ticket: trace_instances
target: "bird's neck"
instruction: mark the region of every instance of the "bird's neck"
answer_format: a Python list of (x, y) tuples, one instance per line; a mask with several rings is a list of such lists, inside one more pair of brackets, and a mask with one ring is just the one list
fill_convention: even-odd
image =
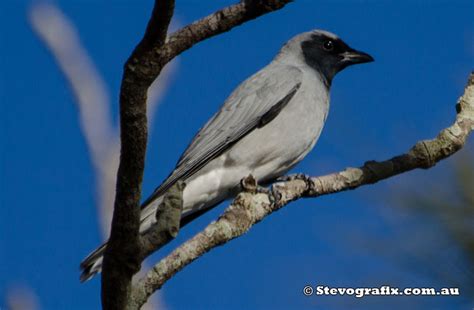
[(331, 87), (331, 80), (326, 79), (326, 78), (316, 66), (315, 67), (311, 66), (306, 62), (302, 53), (295, 53), (291, 51), (282, 49), (278, 55), (273, 59), (273, 63), (277, 65), (282, 65), (296, 67), (300, 68), (304, 72), (313, 76), (318, 80), (325, 85), (328, 92)]
[(274, 61), (279, 63), (297, 66), (305, 65), (304, 56), (300, 48), (298, 48), (293, 45), (285, 44), (281, 49), (277, 55), (275, 56)]
[(320, 69), (316, 64), (310, 65), (305, 58), (301, 49), (297, 49), (293, 46), (285, 45), (276, 56), (273, 61), (274, 63), (302, 68), (306, 72), (312, 72), (326, 87), (329, 90), (331, 86), (331, 80), (326, 78), (322, 73)]

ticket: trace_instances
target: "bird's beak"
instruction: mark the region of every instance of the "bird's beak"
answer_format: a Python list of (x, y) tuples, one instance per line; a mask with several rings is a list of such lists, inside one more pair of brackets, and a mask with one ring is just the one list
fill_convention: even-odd
[(343, 62), (347, 65), (351, 65), (356, 64), (365, 63), (374, 61), (373, 57), (366, 53), (352, 49), (348, 51), (347, 51), (342, 54), (343, 58), (342, 62)]

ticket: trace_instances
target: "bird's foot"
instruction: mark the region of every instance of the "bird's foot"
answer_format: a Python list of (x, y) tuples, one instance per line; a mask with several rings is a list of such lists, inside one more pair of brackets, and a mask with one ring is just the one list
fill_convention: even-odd
[(250, 175), (246, 177), (241, 180), (241, 186), (243, 190), (248, 192), (255, 193), (261, 193), (270, 194), (271, 191), (267, 188), (259, 185), (257, 181), (253, 176), (251, 173)]
[(241, 180), (241, 186), (244, 191), (251, 192), (256, 192), (256, 190), (258, 186), (257, 181), (253, 176), (254, 175), (250, 174), (249, 175)]

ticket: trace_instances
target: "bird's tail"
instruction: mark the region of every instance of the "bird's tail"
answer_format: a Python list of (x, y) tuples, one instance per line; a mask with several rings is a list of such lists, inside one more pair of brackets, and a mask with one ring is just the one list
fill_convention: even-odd
[(105, 250), (107, 243), (104, 243), (90, 254), (81, 262), (80, 267), (81, 270), (80, 281), (84, 282), (92, 278), (96, 274), (101, 271), (102, 266), (103, 254)]
[[(92, 278), (97, 273), (101, 272), (102, 267), (103, 255), (107, 245), (107, 243), (105, 243), (91, 253), (81, 262), (80, 267), (81, 270), (80, 281), (84, 282)], [(158, 197), (154, 200), (149, 203), (148, 205), (142, 206), (141, 215), (140, 233), (143, 234), (154, 224), (155, 220), (155, 212), (157, 207), (162, 201), (163, 197)]]

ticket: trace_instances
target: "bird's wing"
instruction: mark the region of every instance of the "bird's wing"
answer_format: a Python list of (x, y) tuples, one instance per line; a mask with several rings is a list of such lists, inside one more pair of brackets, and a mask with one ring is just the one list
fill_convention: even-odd
[(220, 155), (238, 141), (253, 130), (262, 127), (275, 118), (297, 92), (301, 84), (302, 73), (297, 67), (281, 67), (281, 71), (267, 70), (261, 70), (245, 81), (231, 94), (222, 107), (206, 124), (193, 139), (188, 147), (179, 160), (175, 169), (170, 175), (143, 204), (144, 207), (167, 190), (179, 179), (188, 178), (210, 161)]

